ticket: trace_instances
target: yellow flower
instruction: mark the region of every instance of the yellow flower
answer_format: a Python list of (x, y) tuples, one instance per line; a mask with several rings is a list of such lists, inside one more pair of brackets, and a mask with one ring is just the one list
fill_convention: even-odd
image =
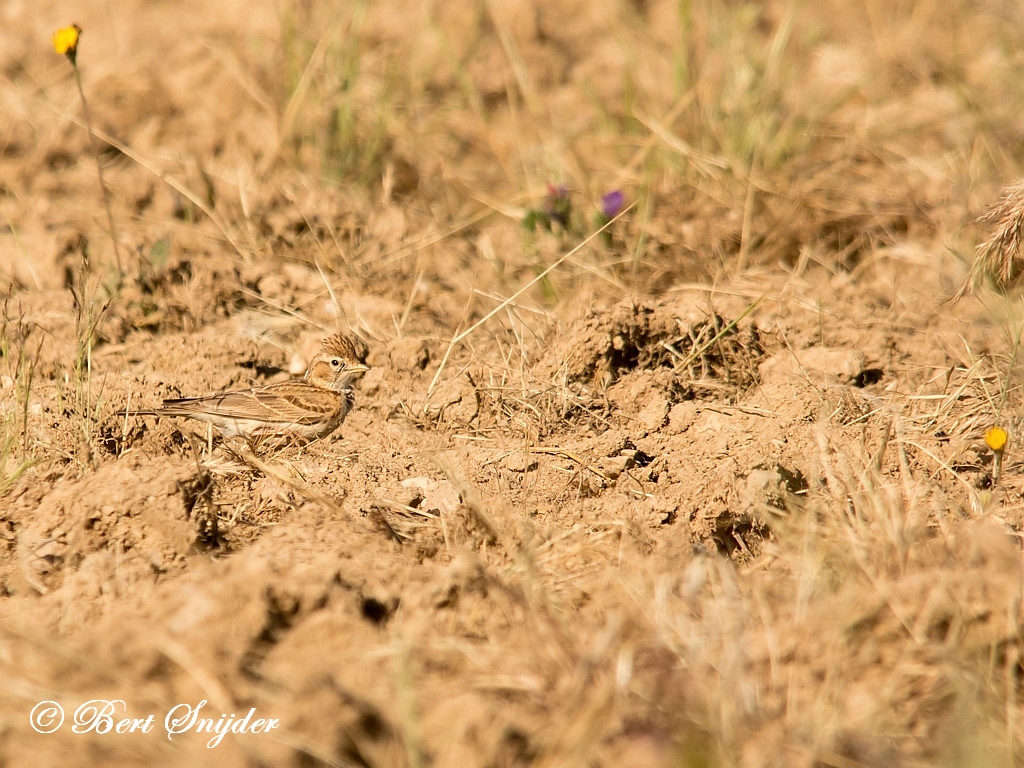
[(994, 452), (999, 453), (1004, 450), (1008, 441), (1008, 434), (1006, 430), (999, 426), (992, 426), (985, 433), (984, 439), (987, 446)]
[(74, 62), (80, 35), (82, 31), (80, 27), (76, 24), (72, 24), (71, 26), (60, 29), (53, 33), (52, 41), (55, 51), (59, 54), (65, 54)]

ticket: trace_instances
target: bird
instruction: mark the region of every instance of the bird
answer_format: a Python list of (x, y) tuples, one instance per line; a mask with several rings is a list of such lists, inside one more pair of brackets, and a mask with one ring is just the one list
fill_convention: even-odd
[(338, 428), (354, 405), (353, 382), (371, 368), (360, 360), (365, 356), (351, 337), (338, 333), (324, 339), (317, 354), (313, 357), (303, 378), (246, 389), (228, 391), (204, 396), (164, 400), (160, 408), (136, 411), (120, 411), (118, 415), (145, 415), (163, 417), (184, 417), (206, 422), (217, 428), (226, 437), (242, 437), (251, 442), (272, 438), (289, 442), (308, 442), (325, 437)]

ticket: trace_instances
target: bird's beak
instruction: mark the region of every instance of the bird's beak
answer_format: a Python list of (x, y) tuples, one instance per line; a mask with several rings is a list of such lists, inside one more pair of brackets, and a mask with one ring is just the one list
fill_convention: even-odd
[(360, 375), (370, 370), (370, 367), (362, 363), (355, 363), (347, 367), (347, 373), (354, 375)]

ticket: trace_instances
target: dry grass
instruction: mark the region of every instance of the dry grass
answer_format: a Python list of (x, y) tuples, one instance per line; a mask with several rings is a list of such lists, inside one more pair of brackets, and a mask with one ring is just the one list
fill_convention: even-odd
[[(0, 418), (0, 764), (356, 765), (1009, 766), (1024, 762), (1021, 676), (1022, 492), (1016, 435), (1024, 418), (1018, 368), (1022, 169), (1024, 15), (1014, 2), (715, 3), (709, 2), (387, 3), (169, 6), (132, 0), (117, 10), (86, 2), (76, 19), (57, 19), (57, 6), (11, 6), (0, 40), (0, 202), (8, 228), (0, 238)], [(368, 340), (371, 365), (341, 438), (264, 455), (228, 443), (207, 456), (170, 423), (126, 423), (118, 409), (287, 377), (327, 330), (341, 327)], [(274, 736), (233, 736), (211, 751), (200, 736), (35, 734), (27, 714), (43, 698), (73, 707), (91, 698), (124, 698), (132, 717), (207, 698), (216, 713), (249, 710), (283, 720)], [(78, 60), (111, 208), (97, 191), (94, 152), (66, 63), (46, 48), (50, 27), (75, 21), (84, 29)], [(996, 423), (1012, 435), (998, 462), (981, 438)], [(600, 206), (608, 191), (623, 191), (626, 210), (609, 223)], [(942, 302), (962, 284), (983, 299)], [(980, 289), (991, 275), (1002, 304)]]
[(964, 284), (956, 295), (959, 299), (973, 290), (977, 290), (986, 278), (990, 279), (997, 291), (1008, 293), (1014, 290), (1021, 271), (1020, 261), (1021, 232), (1024, 227), (1024, 183), (1018, 181), (1004, 190), (1000, 201), (979, 218), (978, 222), (991, 228), (991, 235), (978, 246), (976, 256)]

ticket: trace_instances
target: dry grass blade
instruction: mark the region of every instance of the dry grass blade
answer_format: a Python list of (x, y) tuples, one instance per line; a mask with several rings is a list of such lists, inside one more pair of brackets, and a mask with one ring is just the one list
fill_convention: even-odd
[(615, 479), (586, 461), (573, 452), (559, 447), (530, 447), (529, 453), (545, 454), (559, 456), (568, 459), (602, 479), (608, 481)]
[(468, 328), (457, 333), (452, 337), (427, 390), (428, 397), (434, 390), (451, 354), (455, 347), (492, 318), (512, 304), (524, 293), (535, 285), (540, 282), (563, 263), (600, 235), (635, 207), (635, 203), (626, 207), (617, 215), (592, 233), (573, 248), (561, 256), (525, 284), (518, 290), (499, 304)]
[[(734, 319), (725, 325), (722, 329), (706, 342), (694, 348), (689, 355), (685, 356), (680, 364), (681, 368), (686, 369), (716, 343), (725, 336), (733, 331), (741, 320), (751, 313), (760, 303), (764, 297), (764, 295), (747, 306), (745, 310)], [(662, 345), (671, 353), (678, 358), (679, 354), (671, 345), (666, 344)]]
[[(328, 496), (301, 478), (297, 472), (287, 470), (284, 466), (265, 460), (248, 448), (235, 448), (224, 446), (230, 453), (250, 468), (276, 480), (297, 493), (301, 497), (343, 516), (355, 525), (365, 529), (336, 499)], [(386, 520), (382, 518), (385, 530), (392, 539), (401, 545), (402, 539)]]
[(458, 492), (462, 502), (492, 539), (500, 543), (509, 554), (513, 553), (517, 550), (503, 533), (487, 509), (487, 506), (478, 491), (454, 465), (447, 457), (438, 455), (433, 458), (442, 471)]

